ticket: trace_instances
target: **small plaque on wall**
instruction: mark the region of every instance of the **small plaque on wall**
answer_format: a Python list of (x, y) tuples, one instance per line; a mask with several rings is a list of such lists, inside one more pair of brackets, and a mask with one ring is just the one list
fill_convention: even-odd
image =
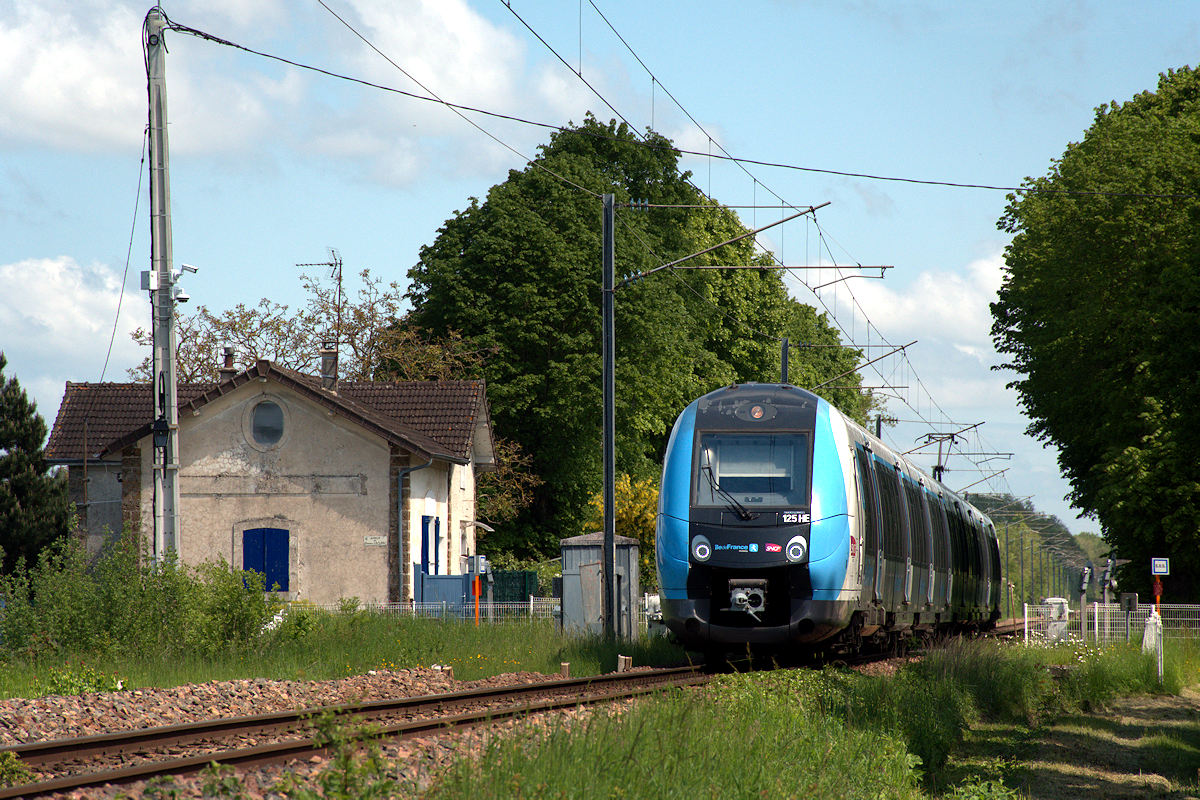
[(387, 537), (383, 535), (364, 535), (364, 546), (386, 546), (387, 541)]

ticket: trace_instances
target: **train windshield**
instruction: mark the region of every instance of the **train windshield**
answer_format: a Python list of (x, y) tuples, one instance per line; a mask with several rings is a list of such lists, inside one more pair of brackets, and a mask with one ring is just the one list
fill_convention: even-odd
[(746, 434), (740, 433), (705, 433), (700, 436), (698, 474), (696, 480), (695, 504), (699, 506), (792, 507), (808, 506), (808, 492), (809, 436), (803, 433)]

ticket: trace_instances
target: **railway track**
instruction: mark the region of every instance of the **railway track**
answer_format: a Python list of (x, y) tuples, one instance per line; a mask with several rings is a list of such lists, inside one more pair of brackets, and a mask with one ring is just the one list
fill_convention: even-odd
[(232, 718), (1, 747), (0, 757), (9, 752), (32, 770), (57, 776), (34, 783), (0, 788), (0, 799), (43, 796), (106, 785), (125, 785), (168, 775), (185, 775), (201, 771), (213, 763), (244, 768), (327, 754), (323, 740), (311, 732), (311, 719), (325, 715), (374, 724), (376, 734), (383, 739), (416, 738), (527, 715), (631, 698), (676, 686), (700, 685), (712, 677), (694, 667), (679, 667), (501, 687), (487, 687), (456, 692)]

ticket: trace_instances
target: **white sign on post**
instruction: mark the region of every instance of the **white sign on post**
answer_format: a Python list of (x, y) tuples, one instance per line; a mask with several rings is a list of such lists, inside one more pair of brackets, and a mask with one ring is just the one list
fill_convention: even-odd
[(1151, 569), (1152, 575), (1160, 575), (1169, 576), (1169, 558), (1151, 558)]

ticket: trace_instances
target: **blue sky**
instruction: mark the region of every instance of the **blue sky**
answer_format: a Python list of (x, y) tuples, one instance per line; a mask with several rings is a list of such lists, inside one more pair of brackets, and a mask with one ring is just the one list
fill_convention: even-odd
[[(1195, 63), (1200, 4), (1172, 2), (824, 2), (664, 0), (655, 3), (464, 0), (324, 0), (397, 65), (445, 100), (553, 124), (615, 115), (581, 80), (576, 70), (637, 128), (652, 125), (685, 149), (841, 172), (1003, 186), (1037, 175), (1090, 125), (1095, 106), (1155, 88), (1159, 72)], [(350, 275), (364, 268), (399, 284), (444, 220), (522, 164), (548, 136), (542, 128), (475, 117), (505, 148), (439, 105), (349, 84), (183, 34), (167, 34), (174, 260), (201, 267), (185, 284), (193, 299), (217, 310), (265, 296), (297, 307), (303, 300), (296, 263), (322, 261), (337, 247)], [(8, 0), (0, 10), (0, 347), (50, 422), (67, 381), (99, 381), (116, 319), (116, 335), (105, 380), (120, 380), (142, 357), (128, 334), (150, 317), (138, 276), (149, 262), (148, 204), (140, 160), (146, 112), (140, 30), (148, 5), (109, 0)], [(884, 280), (854, 279), (814, 292), (836, 272), (796, 272), (787, 279), (795, 297), (829, 311), (855, 344), (918, 341), (905, 358), (885, 359), (865, 382), (893, 387), (886, 411), (902, 420), (983, 424), (962, 449), (1015, 454), (983, 465), (1009, 472), (975, 487), (1024, 495), (1076, 531), (1097, 529), (1067, 507), (1053, 452), (1032, 441), (990, 344), (988, 305), (1000, 283), (1005, 235), (996, 229), (1006, 193), (864, 179), (687, 157), (696, 184), (730, 205), (832, 203), (818, 214), (820, 228), (798, 221), (773, 229), (760, 240), (787, 264), (894, 264)], [(425, 93), (314, 0), (165, 2), (171, 20), (254, 49), (419, 94)], [(967, 457), (954, 456), (946, 480), (959, 489), (986, 475)], [(931, 427), (904, 421), (886, 435), (900, 450), (910, 450)], [(762, 225), (780, 212), (743, 210), (745, 222)], [(516, 14), (558, 51), (569, 68), (538, 41)], [(636, 59), (597, 13), (599, 8), (637, 55)], [(122, 282), (132, 230), (132, 259)]]

